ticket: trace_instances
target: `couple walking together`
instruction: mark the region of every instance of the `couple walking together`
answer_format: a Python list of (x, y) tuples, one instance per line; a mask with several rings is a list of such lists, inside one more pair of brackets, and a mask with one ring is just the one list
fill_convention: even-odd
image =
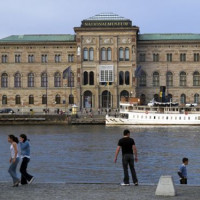
[[(13, 180), (13, 186), (16, 187), (21, 183), (23, 185), (32, 183), (32, 182), (34, 179), (35, 178), (31, 175), (27, 173), (27, 167), (30, 160), (30, 145), (26, 135), (25, 134), (21, 134), (18, 141), (18, 138), (13, 135), (9, 135), (8, 137), (8, 141), (11, 145), (10, 146), (10, 151), (11, 155), (10, 160), (10, 166), (8, 170), (8, 171), (11, 176)], [(21, 176), (21, 181), (18, 177), (16, 172), (17, 166), (20, 160), (19, 154), (18, 151), (18, 143), (20, 143), (21, 156), (22, 160), (20, 168)]]

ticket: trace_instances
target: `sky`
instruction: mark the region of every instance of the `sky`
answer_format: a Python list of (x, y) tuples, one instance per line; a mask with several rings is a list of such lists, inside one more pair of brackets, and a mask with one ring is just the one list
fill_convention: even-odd
[(200, 33), (200, 0), (69, 0), (1, 0), (0, 9), (0, 39), (12, 35), (35, 34), (74, 34), (73, 28), (81, 26), (81, 21), (100, 13), (111, 12), (131, 20), (133, 24), (139, 27), (141, 34), (146, 33)]

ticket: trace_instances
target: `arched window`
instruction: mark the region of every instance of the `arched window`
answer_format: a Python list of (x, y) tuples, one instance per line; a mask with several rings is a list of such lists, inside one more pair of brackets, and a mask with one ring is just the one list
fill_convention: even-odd
[(111, 103), (111, 93), (108, 91), (106, 90), (102, 92), (102, 107), (105, 108), (110, 108), (112, 106)]
[(34, 74), (33, 73), (29, 73), (28, 76), (28, 87), (34, 87)]
[(119, 73), (119, 85), (123, 85), (124, 83), (124, 73), (125, 72), (121, 71)]
[(172, 72), (168, 71), (170, 72), (167, 72), (166, 77), (166, 85), (169, 86), (173, 86), (173, 76)]
[(185, 104), (186, 102), (186, 95), (185, 94), (181, 94), (180, 102), (181, 104)]
[(57, 71), (54, 75), (54, 87), (61, 87), (61, 74), (58, 72)]
[(42, 104), (47, 104), (47, 96), (44, 94), (42, 97)]
[(186, 86), (186, 73), (182, 71), (180, 74), (180, 86)]
[(71, 93), (71, 95), (69, 95), (69, 104), (72, 104), (70, 105), (74, 104), (74, 97)]
[(94, 85), (94, 72), (90, 72), (89, 75), (89, 85)]
[(34, 96), (33, 95), (29, 95), (29, 104), (34, 104)]
[(83, 84), (86, 85), (88, 84), (88, 72), (86, 71), (85, 70), (84, 75)]
[(128, 71), (126, 71), (125, 74), (125, 84), (128, 85), (130, 84), (130, 75)]
[(59, 94), (58, 93), (55, 97), (55, 102), (56, 104), (60, 104), (61, 102), (61, 98)]
[(110, 61), (112, 60), (112, 51), (110, 47), (107, 49), (107, 60)]
[(153, 75), (153, 86), (155, 87), (159, 86), (159, 73), (158, 72), (154, 72)]
[(127, 46), (125, 49), (125, 61), (129, 61), (129, 48)]
[(124, 59), (124, 52), (122, 47), (120, 48), (119, 49), (119, 61), (123, 61)]
[(123, 90), (120, 94), (120, 101), (122, 97), (127, 98), (129, 97), (129, 92), (125, 90)]
[(83, 59), (84, 61), (88, 61), (88, 49), (86, 48), (84, 48), (83, 53)]
[(3, 88), (7, 88), (8, 86), (8, 77), (7, 73), (3, 73), (1, 77), (1, 87)]
[(141, 71), (141, 73), (139, 81), (139, 86), (141, 87), (145, 87), (146, 85), (146, 73), (143, 71)]
[(7, 104), (7, 97), (8, 96), (4, 95), (2, 97), (2, 104), (5, 105)]
[(199, 94), (195, 94), (194, 97), (194, 103), (200, 104), (199, 103)]
[(16, 95), (15, 100), (15, 104), (21, 104), (21, 100), (20, 95)]
[(70, 75), (68, 79), (68, 87), (74, 87), (74, 74), (71, 70)]
[(103, 46), (103, 48), (101, 48), (101, 60), (104, 61), (106, 60), (106, 50)]
[(89, 60), (92, 61), (94, 60), (94, 52), (93, 48), (90, 48), (89, 51)]
[(200, 86), (200, 76), (199, 71), (198, 73), (197, 71), (193, 73), (193, 86)]
[(16, 73), (14, 76), (14, 87), (21, 87), (21, 74), (20, 73)]
[(45, 71), (43, 74), (42, 72), (41, 79), (41, 87), (48, 87), (48, 79), (47, 74)]
[(84, 102), (84, 108), (92, 108), (92, 92), (90, 91), (85, 91), (83, 96)]

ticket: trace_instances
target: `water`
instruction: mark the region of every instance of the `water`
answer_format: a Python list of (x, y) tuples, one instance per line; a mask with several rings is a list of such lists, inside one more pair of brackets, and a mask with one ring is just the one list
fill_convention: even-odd
[(0, 133), (0, 145), (1, 149), (0, 154), (1, 159), (0, 170), (0, 181), (12, 181), (7, 171), (9, 164), (9, 144), (7, 141), (7, 135), (14, 134), (18, 136), (23, 133), (27, 134), (31, 142), (31, 161), (28, 168), (29, 172), (35, 176), (38, 182), (56, 182), (79, 183), (118, 183), (122, 181), (123, 177), (123, 173), (121, 159), (121, 151), (119, 155), (117, 164), (113, 164), (114, 156), (118, 141), (122, 136), (123, 129), (128, 127), (131, 131), (131, 136), (134, 137), (138, 151), (138, 163), (135, 164), (138, 177), (140, 183), (149, 184), (156, 184), (161, 175), (173, 175), (175, 183), (178, 183), (178, 178), (177, 171), (182, 161), (182, 157), (189, 157), (188, 174), (188, 181), (190, 185), (198, 185), (200, 178), (200, 159), (199, 150), (200, 138), (199, 127), (154, 127), (114, 126), (25, 126), (1, 126)]

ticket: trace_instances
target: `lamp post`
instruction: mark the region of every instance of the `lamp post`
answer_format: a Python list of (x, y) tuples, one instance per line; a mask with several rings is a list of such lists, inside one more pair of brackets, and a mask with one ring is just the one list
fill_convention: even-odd
[(66, 95), (67, 97), (66, 92), (67, 84), (63, 85), (65, 86), (65, 115), (66, 113)]

